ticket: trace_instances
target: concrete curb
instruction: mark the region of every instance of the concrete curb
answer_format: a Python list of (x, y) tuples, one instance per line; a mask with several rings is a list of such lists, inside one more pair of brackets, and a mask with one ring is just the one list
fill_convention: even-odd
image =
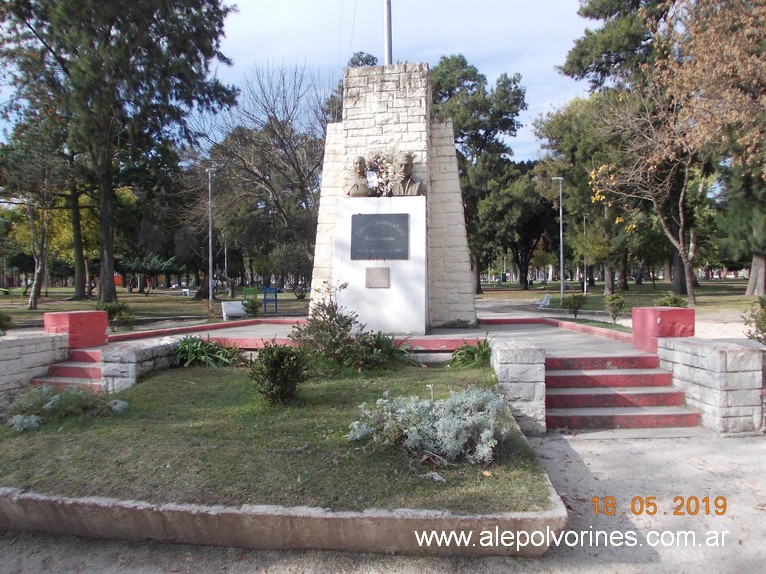
[[(182, 504), (156, 504), (99, 497), (71, 498), (38, 494), (11, 488), (0, 488), (0, 524), (12, 529), (103, 538), (236, 547), (252, 549), (277, 550), (303, 549), (444, 556), (513, 556), (538, 557), (545, 553), (567, 523), (567, 510), (548, 479), (552, 510), (538, 513), (528, 512), (464, 516), (442, 511), (401, 509), (389, 510), (371, 509), (359, 512), (335, 512), (313, 507), (284, 507), (265, 505), (246, 505), (235, 507)], [(415, 533), (432, 531), (450, 533), (471, 532), (471, 542), (419, 545)]]

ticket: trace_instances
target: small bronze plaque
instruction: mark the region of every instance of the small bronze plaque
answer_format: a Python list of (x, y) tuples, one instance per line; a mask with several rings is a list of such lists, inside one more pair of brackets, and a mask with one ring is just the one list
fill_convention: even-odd
[(378, 260), (382, 259), (397, 260), (407, 260), (409, 256), (409, 214), (358, 214), (352, 215), (351, 236), (351, 260)]

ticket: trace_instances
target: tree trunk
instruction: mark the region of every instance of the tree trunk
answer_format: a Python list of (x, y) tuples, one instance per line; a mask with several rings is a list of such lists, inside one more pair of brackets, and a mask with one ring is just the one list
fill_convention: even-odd
[(114, 278), (115, 265), (114, 254), (114, 196), (112, 170), (112, 156), (110, 146), (90, 154), (98, 175), (100, 196), (99, 208), (100, 232), (100, 259), (99, 284), (99, 303), (105, 303), (117, 302), (117, 296)]
[(619, 290), (624, 291), (629, 290), (628, 271), (628, 255), (626, 250), (622, 255), (620, 260), (619, 281)]
[(672, 259), (664, 262), (664, 274), (663, 272), (664, 281), (671, 282), (673, 277)]
[(69, 193), (70, 211), (70, 217), (72, 229), (72, 235), (73, 239), (72, 244), (74, 264), (74, 300), (81, 300), (86, 298), (87, 269), (84, 254), (84, 250), (81, 225), (81, 215), (79, 207), (79, 194), (76, 188), (76, 184), (72, 183)]
[(614, 269), (606, 264), (604, 270), (604, 295), (613, 295), (615, 283), (614, 278)]
[(474, 277), (475, 289), (475, 294), (483, 294), (483, 290), (481, 284), (480, 269), (480, 265), (479, 258), (473, 255), (472, 260), (472, 269)]
[(746, 295), (751, 296), (762, 296), (766, 295), (766, 253), (762, 252), (755, 252), (752, 258), (750, 274), (747, 288)]
[(688, 294), (684, 261), (678, 251), (674, 249), (672, 262), (673, 262), (672, 276), (673, 288), (673, 294), (680, 296)]

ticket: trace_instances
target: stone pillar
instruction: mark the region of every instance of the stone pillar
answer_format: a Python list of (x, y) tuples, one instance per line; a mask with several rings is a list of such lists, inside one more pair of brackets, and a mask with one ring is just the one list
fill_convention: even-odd
[(545, 379), (545, 353), (543, 349), (525, 341), (500, 337), (490, 339), (492, 367), (498, 379), (500, 391), (505, 397), (510, 409), (520, 428), (525, 434), (534, 435), (546, 434)]
[(646, 352), (657, 353), (658, 347), (658, 339), (676, 337), (694, 337), (694, 309), (670, 307), (634, 307), (632, 311), (632, 324), (633, 346)]
[(74, 349), (103, 346), (108, 342), (107, 327), (107, 311), (74, 311), (66, 312), (44, 313), (44, 326), (46, 333), (65, 333), (69, 335), (69, 348)]

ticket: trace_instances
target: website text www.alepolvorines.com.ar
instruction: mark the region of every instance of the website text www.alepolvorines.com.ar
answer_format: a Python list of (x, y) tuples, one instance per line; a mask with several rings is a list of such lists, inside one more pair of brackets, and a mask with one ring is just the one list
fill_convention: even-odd
[(544, 530), (521, 531), (505, 530), (496, 527), (479, 531), (467, 530), (430, 530), (414, 531), (417, 543), (421, 547), (513, 547), (518, 551), (525, 548), (546, 546), (591, 547), (639, 547), (643, 546), (660, 547), (722, 547), (726, 545), (729, 531), (721, 530), (713, 530), (702, 532), (683, 530), (648, 530), (643, 535), (633, 530), (619, 531), (594, 530), (591, 526), (588, 530), (564, 530), (557, 532), (548, 527)]

